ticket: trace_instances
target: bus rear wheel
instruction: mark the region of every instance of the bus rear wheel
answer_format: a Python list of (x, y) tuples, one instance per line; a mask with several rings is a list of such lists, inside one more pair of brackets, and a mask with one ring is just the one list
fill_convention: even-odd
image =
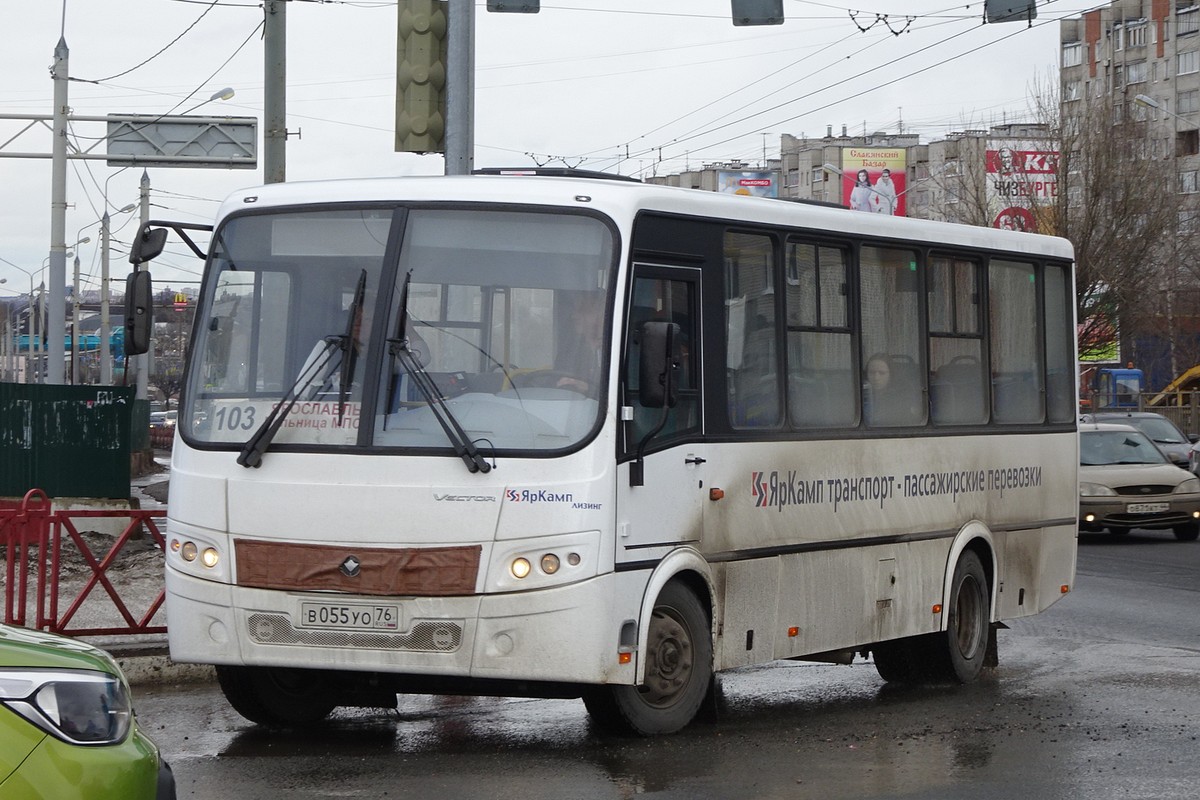
[(322, 672), (313, 670), (267, 667), (250, 667), (218, 665), (216, 669), (219, 684), (230, 705), (241, 715), (252, 722), (271, 727), (289, 727), (317, 722), (324, 720), (337, 705), (330, 683)]
[(990, 594), (986, 574), (979, 557), (974, 551), (966, 550), (959, 559), (952, 578), (946, 631), (879, 643), (872, 648), (876, 669), (885, 681), (914, 683), (950, 681), (965, 684), (977, 679), (987, 662), (991, 631), (990, 620)]
[(645, 682), (638, 686), (600, 686), (589, 689), (584, 695), (584, 703), (593, 721), (602, 729), (612, 733), (648, 736), (675, 733), (690, 723), (700, 709), (712, 682), (712, 648), (711, 627), (707, 611), (693, 592), (678, 582), (666, 585), (655, 603), (649, 625)]

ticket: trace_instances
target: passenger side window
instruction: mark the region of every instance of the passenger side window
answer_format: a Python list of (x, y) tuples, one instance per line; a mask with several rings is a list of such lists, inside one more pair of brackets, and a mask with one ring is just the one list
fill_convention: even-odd
[(994, 420), (1003, 423), (1037, 423), (1043, 421), (1043, 369), (1041, 351), (1041, 330), (1038, 317), (1039, 302), (1036, 270), (1033, 264), (996, 259), (989, 264), (989, 282), (992, 402)]
[(849, 328), (848, 299), (848, 252), (842, 248), (790, 240), (786, 253), (786, 283), (788, 410), (792, 425), (799, 428), (853, 427), (858, 421), (858, 408), (851, 332)]
[(729, 232), (725, 235), (724, 254), (726, 273), (726, 357), (729, 421), (733, 428), (777, 427), (781, 420), (780, 386), (776, 331), (775, 295), (773, 277), (775, 248), (769, 236)]
[(911, 426), (925, 424), (926, 410), (923, 359), (924, 342), (920, 322), (918, 297), (919, 277), (917, 254), (910, 250), (869, 246), (860, 249), (860, 277), (863, 377), (863, 414), (870, 427)]
[(984, 423), (986, 419), (985, 384), (982, 357), (982, 340), (979, 281), (981, 265), (975, 261), (933, 255), (927, 268), (927, 287), (930, 341), (930, 401), (932, 421), (940, 425)]

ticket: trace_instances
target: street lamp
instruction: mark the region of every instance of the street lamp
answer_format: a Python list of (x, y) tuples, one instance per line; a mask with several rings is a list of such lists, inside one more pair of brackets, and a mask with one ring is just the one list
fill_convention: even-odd
[(232, 98), (235, 94), (234, 88), (229, 87), (225, 87), (216, 92), (206, 100), (181, 113), (185, 115), (192, 112), (206, 104), (218, 100), (227, 100)]

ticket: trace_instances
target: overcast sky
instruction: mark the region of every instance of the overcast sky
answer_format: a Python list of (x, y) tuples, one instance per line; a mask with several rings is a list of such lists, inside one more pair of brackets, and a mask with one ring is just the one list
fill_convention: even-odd
[[(1091, 7), (1077, 0), (1039, 0), (1039, 15), (1032, 28), (1024, 23), (982, 24), (982, 1), (955, 5), (945, 0), (784, 1), (785, 25), (734, 28), (729, 0), (544, 0), (537, 15), (488, 13), (482, 0), (477, 3), (475, 166), (554, 165), (651, 176), (739, 158), (753, 165), (778, 155), (780, 134), (819, 136), (827, 130), (919, 132), (926, 143), (958, 130), (1029, 119), (1030, 95), (1057, 78), (1059, 20)], [(48, 69), (60, 34), (70, 47), (70, 104), (75, 115), (182, 113), (229, 85), (237, 95), (206, 104), (195, 113), (255, 116), (261, 121), (263, 96), (262, 8), (255, 0), (5, 0), (0, 55), (0, 115), (51, 114), (53, 90)], [(297, 0), (288, 4), (287, 180), (442, 173), (442, 157), (393, 152), (394, 87), (397, 15), (395, 0)], [(68, 166), (67, 243), (91, 237), (79, 250), (85, 290), (99, 285), (98, 219), (104, 212), (104, 187), (115, 234), (113, 276), (123, 276), (133, 222), (117, 209), (137, 201), (142, 167), (120, 170), (101, 161), (72, 161)], [(50, 160), (0, 158), (0, 258), (37, 275), (50, 252)], [(224, 195), (262, 181), (261, 155), (258, 170), (149, 169), (154, 217), (208, 223)], [(0, 118), (0, 153), (50, 153), (51, 139), (47, 128)], [(170, 255), (152, 265), (158, 286), (197, 280), (200, 263), (172, 245)], [(30, 277), (0, 260), (1, 296), (29, 290)], [(80, 149), (94, 148), (104, 125), (78, 122), (71, 129)]]

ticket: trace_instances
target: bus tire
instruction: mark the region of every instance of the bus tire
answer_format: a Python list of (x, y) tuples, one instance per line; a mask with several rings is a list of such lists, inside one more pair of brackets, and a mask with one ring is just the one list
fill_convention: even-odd
[(1174, 526), (1172, 530), (1176, 539), (1180, 541), (1195, 541), (1200, 535), (1200, 524), (1193, 522)]
[(873, 660), (877, 671), (881, 678), (887, 682), (912, 683), (920, 682), (924, 677), (915, 644), (911, 638), (905, 638), (878, 643), (872, 647)]
[(973, 682), (989, 660), (989, 646), (991, 639), (989, 592), (986, 575), (978, 555), (966, 549), (957, 563), (952, 581), (948, 609), (947, 631), (877, 643), (871, 649), (877, 671), (885, 681), (906, 683)]
[(218, 665), (216, 669), (219, 685), (228, 702), (241, 715), (252, 722), (270, 727), (290, 727), (318, 722), (326, 718), (337, 704), (332, 687), (324, 674), (316, 670), (269, 667), (250, 667)]
[(947, 611), (948, 615), (947, 631), (933, 640), (938, 642), (937, 669), (945, 678), (960, 683), (969, 683), (978, 678), (987, 660), (990, 629), (990, 593), (986, 574), (979, 557), (973, 550), (965, 550), (960, 557), (953, 574)]
[(709, 692), (712, 681), (712, 648), (711, 625), (707, 611), (693, 592), (678, 581), (666, 584), (655, 603), (650, 620), (646, 660), (646, 682), (638, 686), (596, 686), (584, 692), (584, 703), (593, 722), (605, 732), (646, 736), (676, 733), (693, 720)]

